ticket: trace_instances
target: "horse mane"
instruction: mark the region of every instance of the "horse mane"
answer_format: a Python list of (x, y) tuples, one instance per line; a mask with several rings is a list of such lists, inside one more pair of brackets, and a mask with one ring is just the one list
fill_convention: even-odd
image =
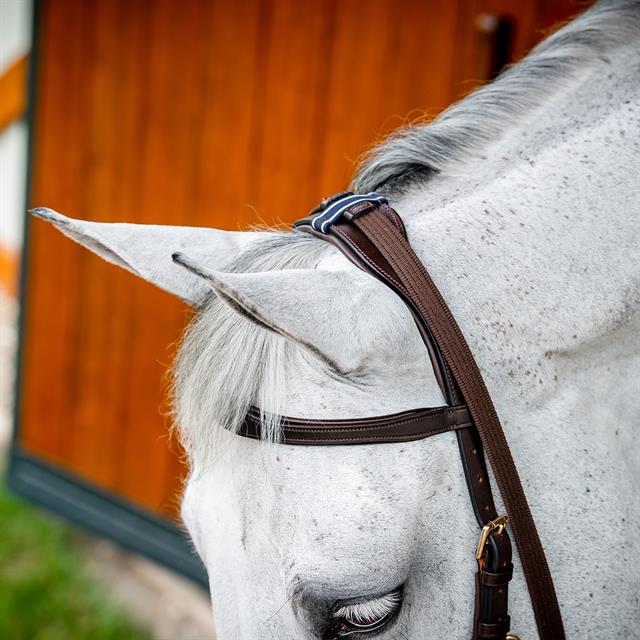
[[(620, 46), (640, 32), (640, 0), (614, 0), (598, 3), (579, 18), (540, 44), (523, 60), (506, 71), (497, 79), (446, 110), (431, 124), (412, 125), (396, 132), (367, 155), (352, 183), (353, 191), (361, 192), (380, 189), (398, 195), (412, 184), (478, 155), (502, 135), (505, 120), (514, 123), (544, 105), (554, 87), (564, 87), (590, 63), (606, 62), (606, 53), (612, 47)], [(263, 432), (271, 442), (279, 438), (277, 416), (288, 370), (304, 353), (301, 347), (241, 316), (212, 293), (186, 330), (172, 371), (172, 391), (173, 415), (193, 467), (202, 468), (216, 457), (221, 429), (237, 431), (251, 405), (269, 408), (270, 413), (263, 416)], [(220, 270), (232, 272), (246, 272), (315, 267), (330, 246), (306, 234), (275, 232), (252, 246)]]
[(547, 103), (554, 89), (566, 87), (592, 65), (607, 62), (607, 54), (613, 49), (640, 37), (640, 2), (636, 0), (608, 0), (597, 3), (575, 20), (543, 41), (518, 63), (508, 68), (496, 79), (445, 110), (432, 122), (419, 122), (399, 129), (365, 155), (351, 185), (354, 192), (382, 191), (388, 194), (401, 195), (413, 183), (422, 181), (462, 162), (473, 161), (504, 134), (505, 122), (516, 124)]
[[(242, 312), (229, 306), (212, 292), (199, 309), (184, 333), (171, 373), (171, 395), (173, 419), (192, 465), (201, 466), (211, 462), (218, 448), (219, 430), (214, 425), (233, 432), (239, 428), (251, 405), (270, 408), (262, 417), (262, 431), (266, 440), (275, 441), (279, 440), (279, 408), (288, 368), (300, 357), (307, 357), (302, 347), (242, 316)], [(219, 270), (240, 273), (315, 267), (330, 246), (308, 234), (273, 231), (271, 235), (254, 243)]]

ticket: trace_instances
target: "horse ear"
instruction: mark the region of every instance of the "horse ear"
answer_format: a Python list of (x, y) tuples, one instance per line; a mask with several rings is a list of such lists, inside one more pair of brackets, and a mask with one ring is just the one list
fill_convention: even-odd
[(342, 270), (297, 269), (244, 273), (224, 273), (211, 271), (189, 256), (174, 253), (173, 260), (209, 284), (218, 296), (244, 317), (305, 347), (340, 372), (354, 371), (363, 364), (362, 360), (371, 350), (371, 342), (380, 338), (380, 331), (385, 332), (384, 323), (385, 312), (397, 304), (389, 290), (374, 279), (356, 269)]
[(119, 223), (102, 223), (73, 219), (46, 208), (38, 208), (31, 211), (33, 215), (51, 223), (61, 232), (92, 251), (107, 261), (117, 265), (196, 306), (203, 302), (210, 289), (202, 279), (176, 265), (171, 258), (172, 252), (187, 251), (208, 268), (220, 269), (248, 244), (267, 235), (262, 232), (232, 232), (208, 228)]

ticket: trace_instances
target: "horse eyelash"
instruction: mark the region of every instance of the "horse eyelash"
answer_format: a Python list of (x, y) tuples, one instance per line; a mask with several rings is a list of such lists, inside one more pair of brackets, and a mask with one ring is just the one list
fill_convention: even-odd
[(334, 618), (350, 621), (359, 624), (370, 624), (391, 614), (397, 609), (402, 600), (401, 590), (397, 590), (383, 596), (375, 598), (371, 600), (341, 605), (333, 613)]

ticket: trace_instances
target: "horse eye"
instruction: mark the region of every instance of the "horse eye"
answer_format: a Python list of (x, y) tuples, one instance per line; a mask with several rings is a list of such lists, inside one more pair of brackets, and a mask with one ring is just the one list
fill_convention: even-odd
[(380, 630), (396, 617), (402, 605), (403, 594), (401, 587), (389, 593), (379, 597), (350, 603), (340, 602), (335, 605), (332, 614), (336, 624), (336, 638), (343, 638), (356, 637), (362, 634), (369, 634)]

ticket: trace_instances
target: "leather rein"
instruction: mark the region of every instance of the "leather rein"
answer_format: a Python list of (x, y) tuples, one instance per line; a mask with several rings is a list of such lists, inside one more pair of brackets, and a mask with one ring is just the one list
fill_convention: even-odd
[[(294, 229), (309, 233), (333, 244), (353, 263), (392, 289), (410, 309), (429, 354), (434, 371), (447, 403), (444, 407), (421, 409), (378, 417), (340, 420), (313, 420), (288, 417), (281, 417), (282, 443), (297, 445), (341, 445), (386, 443), (416, 440), (451, 431), (456, 434), (470, 498), (480, 529), (479, 541), (475, 553), (477, 564), (472, 640), (517, 640), (517, 636), (510, 634), (510, 618), (508, 614), (508, 586), (513, 576), (512, 547), (506, 527), (509, 523), (518, 548), (541, 640), (565, 640), (563, 624), (553, 582), (541, 542), (512, 456), (493, 404), (474, 358), (453, 316), (425, 268), (409, 244), (403, 222), (384, 197), (374, 193), (363, 195), (341, 193), (325, 200), (305, 218), (295, 223)], [(243, 436), (260, 439), (260, 411), (254, 408), (248, 414), (238, 433)], [(508, 514), (499, 516), (493, 499), (485, 457), (485, 451)]]

